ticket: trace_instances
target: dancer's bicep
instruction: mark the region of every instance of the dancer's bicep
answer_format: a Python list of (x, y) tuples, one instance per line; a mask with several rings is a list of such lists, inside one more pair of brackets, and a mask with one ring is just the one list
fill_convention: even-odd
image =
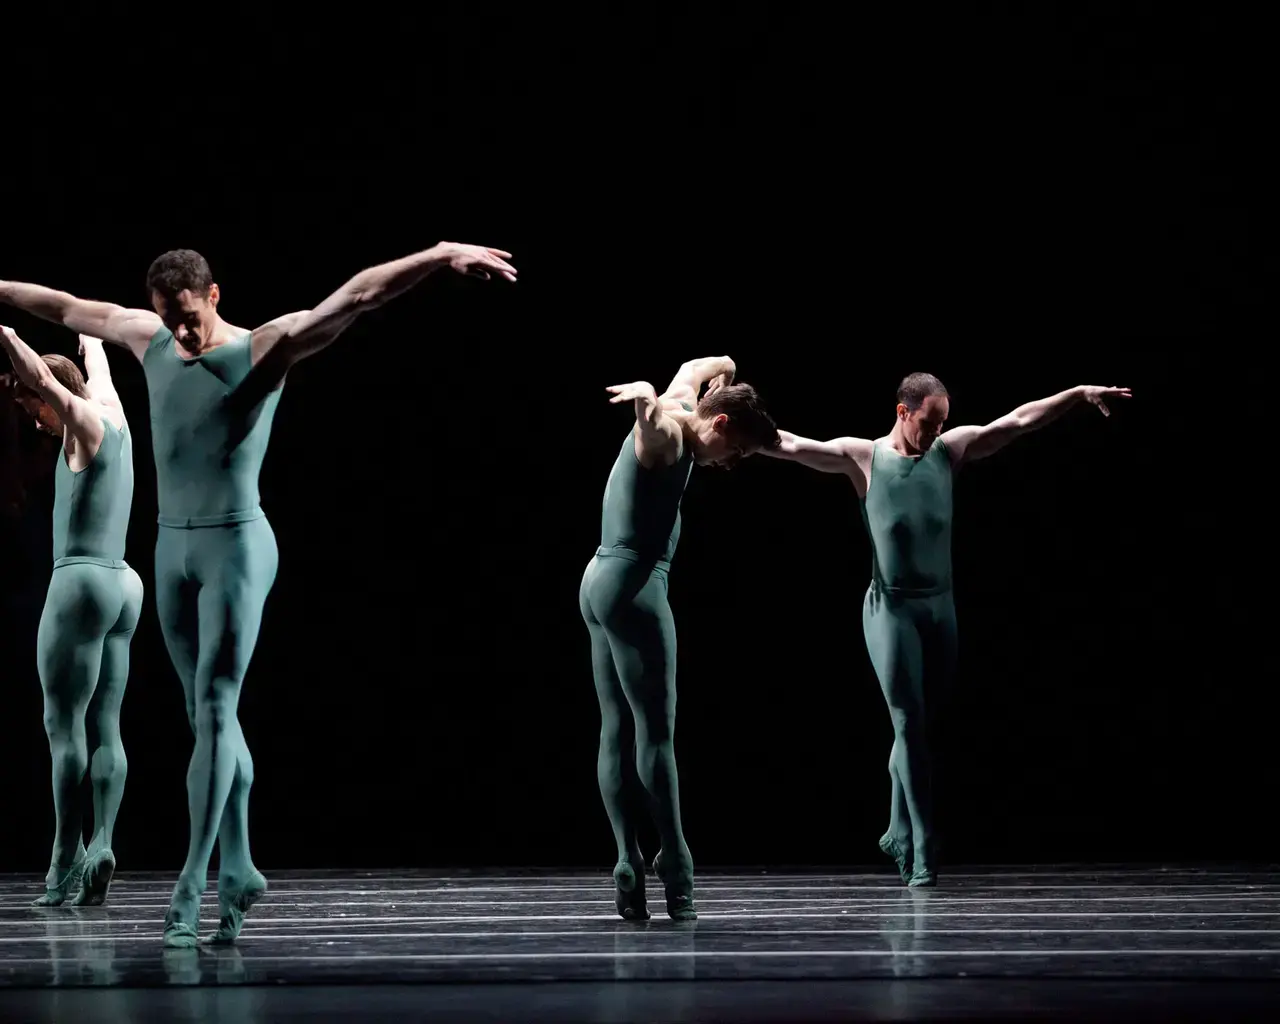
[(796, 462), (821, 472), (849, 474), (855, 468), (855, 438), (844, 437), (823, 441), (811, 439), (779, 430), (780, 444), (776, 448), (762, 450), (762, 454), (775, 458)]
[(1014, 417), (1007, 415), (984, 425), (968, 425), (954, 428), (943, 433), (940, 438), (953, 465), (988, 457), (1003, 448), (1022, 432), (1022, 427)]

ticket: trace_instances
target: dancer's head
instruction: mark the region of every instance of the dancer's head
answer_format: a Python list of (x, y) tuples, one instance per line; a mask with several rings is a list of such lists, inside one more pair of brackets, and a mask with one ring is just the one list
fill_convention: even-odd
[(775, 448), (781, 443), (775, 422), (765, 409), (757, 392), (749, 384), (739, 383), (721, 387), (703, 397), (698, 403), (690, 423), (694, 437), (693, 448), (694, 460), (701, 465), (718, 465), (729, 469), (740, 459), (763, 450)]
[[(33, 418), (38, 429), (52, 435), (62, 435), (62, 424), (56, 412), (39, 394), (18, 382), (14, 390), (15, 401), (25, 412)], [(71, 393), (82, 398), (87, 396), (87, 388), (84, 376), (74, 362), (62, 355), (48, 354), (41, 357), (57, 380)]]
[(917, 451), (927, 451), (941, 433), (949, 416), (949, 398), (947, 390), (939, 379), (929, 373), (912, 373), (903, 379), (898, 388), (896, 412), (903, 440)]
[(202, 255), (191, 250), (180, 249), (164, 253), (153, 261), (147, 273), (147, 287), (152, 306), (178, 342), (190, 348), (199, 348), (212, 337), (217, 322), (218, 286), (214, 282), (209, 265)]

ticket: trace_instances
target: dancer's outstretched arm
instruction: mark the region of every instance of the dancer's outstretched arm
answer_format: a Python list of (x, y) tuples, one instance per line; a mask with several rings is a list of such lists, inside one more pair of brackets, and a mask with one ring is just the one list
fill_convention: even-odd
[(286, 315), (253, 331), (252, 356), (254, 364), (264, 364), (259, 376), (282, 380), (289, 367), (331, 344), (358, 315), (382, 305), (418, 284), (436, 270), (448, 268), (460, 273), (489, 279), (491, 272), (515, 282), (517, 270), (505, 261), (511, 254), (498, 249), (452, 243), (441, 243), (424, 251), (361, 271), (313, 309)]
[(1105, 401), (1106, 397), (1130, 398), (1130, 388), (1094, 386), (1077, 386), (1047, 398), (1024, 404), (1011, 412), (985, 425), (956, 427), (943, 433), (940, 438), (946, 447), (953, 465), (987, 457), (998, 451), (1015, 439), (1051, 423), (1079, 404), (1086, 403), (1096, 406), (1105, 415), (1111, 415)]
[(56, 377), (47, 363), (35, 352), (10, 327), (0, 327), (0, 344), (9, 356), (18, 379), (52, 407), (72, 436), (91, 456), (96, 453), (104, 438), (100, 412), (89, 402), (68, 390)]
[(151, 338), (162, 326), (161, 318), (153, 311), (127, 308), (115, 304), (82, 299), (68, 293), (38, 285), (20, 282), (0, 281), (0, 301), (51, 322), (60, 324), (78, 333), (88, 335), (129, 349), (141, 362)]
[(829, 473), (852, 475), (870, 454), (873, 442), (864, 438), (843, 437), (825, 441), (812, 440), (780, 429), (779, 434), (781, 442), (778, 448), (762, 450), (762, 454), (775, 458), (799, 463), (813, 469)]

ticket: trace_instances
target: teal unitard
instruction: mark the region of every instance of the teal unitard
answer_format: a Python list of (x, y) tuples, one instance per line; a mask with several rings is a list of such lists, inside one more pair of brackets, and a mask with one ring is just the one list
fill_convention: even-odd
[[(37, 634), (37, 666), (44, 694), (45, 726), (51, 752), (56, 836), (44, 895), (37, 903), (44, 906), (58, 905), (73, 897), (76, 904), (100, 904), (106, 897), (115, 863), (112, 847), (114, 826), (125, 789), (127, 762), (120, 729), (120, 713), (128, 679), (131, 641), (140, 617), (144, 586), (123, 558), (133, 490), (132, 436), (103, 418), (103, 440), (88, 466), (76, 473), (69, 468), (65, 447), (60, 451), (55, 476), (53, 523), (54, 566)], [(87, 773), (92, 781), (94, 828), (87, 855), (83, 845), (83, 813), (81, 790)]]
[(953, 676), (957, 651), (957, 630), (951, 580), (952, 467), (945, 444), (938, 440), (923, 456), (915, 459), (901, 456), (882, 443), (874, 446), (871, 472), (861, 510), (873, 548), (873, 575), (863, 606), (863, 630), (869, 654), (889, 709), (894, 735), (889, 762), (891, 805), (889, 828), (880, 841), (881, 848), (896, 859), (904, 880), (913, 885), (933, 885), (936, 873), (936, 839), (933, 816), (931, 739), (938, 705)]
[(614, 873), (619, 914), (628, 919), (647, 919), (643, 885), (645, 864), (637, 836), (642, 814), (648, 812), (657, 827), (662, 850), (654, 865), (666, 888), (668, 913), (675, 918), (693, 918), (693, 861), (683, 834), (674, 743), (676, 700), (676, 628), (667, 597), (668, 572), (680, 533), (680, 502), (692, 468), (692, 455), (686, 449), (672, 466), (643, 467), (636, 456), (634, 434), (628, 434), (616, 459), (605, 490), (602, 513), (602, 542), (583, 574), (580, 590), (580, 610), (590, 634), (593, 674), (602, 718), (597, 767), (598, 783), (616, 841), (618, 860)]
[(245, 911), (267, 888), (250, 855), (248, 810), (254, 765), (237, 715), (240, 692), (259, 632), (265, 603), (275, 579), (278, 557), (274, 534), (259, 504), (258, 479), (281, 390), (275, 389), (249, 402), (240, 401), (252, 364), (249, 334), (192, 359), (182, 358), (168, 329), (154, 335), (143, 360), (149, 388), (159, 510), (156, 556), (156, 603), (165, 643), (183, 687), (188, 720), (196, 738), (187, 777), (190, 829), (188, 853), (166, 917), (165, 944), (186, 947), (196, 942), (199, 907), (215, 842), (219, 849), (219, 928), (214, 941), (231, 941), (237, 936)]

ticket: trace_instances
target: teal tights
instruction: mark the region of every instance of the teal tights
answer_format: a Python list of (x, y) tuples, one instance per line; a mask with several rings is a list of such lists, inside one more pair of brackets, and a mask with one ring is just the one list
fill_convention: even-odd
[(130, 643), (139, 620), (144, 585), (133, 569), (77, 561), (58, 565), (52, 573), (37, 636), (37, 667), (44, 694), (45, 726), (50, 747), (56, 824), (48, 887), (54, 887), (68, 874), (83, 845), (83, 813), (81, 790), (86, 774), (91, 776), (95, 831), (90, 850), (109, 849), (126, 781), (127, 763), (120, 730), (120, 712), (129, 672)]
[(881, 842), (882, 849), (897, 857), (904, 879), (916, 884), (932, 884), (935, 868), (930, 739), (939, 702), (953, 677), (957, 650), (957, 626), (952, 592), (914, 598), (886, 593), (873, 582), (864, 600), (863, 625), (868, 651), (889, 709), (895, 735), (888, 767), (891, 778), (891, 810), (889, 830)]
[(637, 838), (641, 815), (647, 811), (658, 828), (662, 859), (654, 863), (666, 886), (671, 916), (692, 916), (693, 862), (682, 832), (674, 741), (676, 702), (676, 631), (668, 600), (666, 573), (619, 557), (597, 556), (587, 566), (580, 589), (580, 609), (590, 634), (594, 680), (601, 713), (601, 729), (597, 769), (601, 795), (614, 832), (619, 857), (614, 877), (620, 888), (632, 883), (633, 877), (643, 884), (644, 862)]
[(190, 823), (189, 849), (171, 904), (170, 920), (194, 929), (215, 841), (219, 847), (219, 902), (230, 904), (246, 885), (261, 877), (251, 862), (248, 828), (248, 807), (254, 767), (237, 715), (240, 690), (259, 632), (264, 605), (275, 578), (278, 556), (274, 533), (265, 517), (246, 522), (208, 527), (159, 529), (156, 550), (157, 608), (166, 645), (184, 690), (188, 719), (196, 737), (187, 777)]

